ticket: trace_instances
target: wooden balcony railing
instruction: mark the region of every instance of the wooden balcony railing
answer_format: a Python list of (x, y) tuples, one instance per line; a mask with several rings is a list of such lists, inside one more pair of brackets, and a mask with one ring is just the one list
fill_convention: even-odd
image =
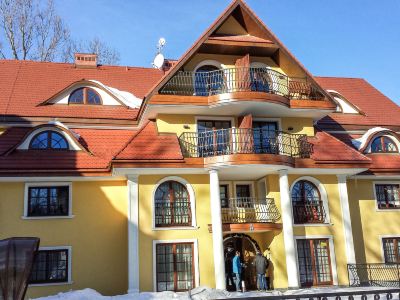
[(326, 215), (325, 210), (323, 205), (323, 201), (314, 201), (310, 203), (293, 203), (293, 216), (295, 224), (314, 223), (324, 223), (326, 219)]
[(258, 199), (251, 197), (241, 197), (239, 198), (231, 198), (227, 201), (228, 205), (222, 208), (222, 223), (226, 224), (229, 223), (273, 223), (277, 222), (280, 218), (280, 214), (278, 209), (275, 204), (274, 199), (268, 198), (262, 199)]
[(212, 130), (201, 132), (183, 132), (179, 138), (182, 152), (185, 157), (208, 157), (221, 155), (240, 154), (267, 154), (284, 155), (299, 158), (309, 158), (312, 152), (312, 145), (307, 140), (307, 136), (300, 134), (290, 134), (285, 132), (256, 129), (229, 128), (229, 129)]
[(192, 96), (208, 96), (226, 93), (241, 92), (259, 92), (279, 95), (289, 99), (300, 100), (306, 99), (309, 100), (323, 100), (324, 96), (315, 85), (306, 78), (297, 78), (291, 77), (269, 68), (236, 67), (204, 72), (180, 71), (169, 80), (160, 90), (160, 94)]

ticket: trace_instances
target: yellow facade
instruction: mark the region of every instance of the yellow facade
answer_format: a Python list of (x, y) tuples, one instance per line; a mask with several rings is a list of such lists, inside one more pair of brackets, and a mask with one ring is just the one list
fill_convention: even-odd
[(125, 181), (74, 181), (72, 185), (72, 209), (73, 217), (64, 219), (50, 219), (32, 220), (24, 219), (24, 182), (6, 182), (0, 183), (1, 198), (0, 203), (0, 239), (7, 238), (11, 236), (29, 236), (40, 237), (40, 247), (72, 246), (72, 283), (68, 284), (36, 286), (30, 286), (27, 293), (28, 298), (54, 294), (59, 292), (87, 288), (93, 288), (105, 295), (113, 295), (126, 293), (127, 287), (127, 190)]

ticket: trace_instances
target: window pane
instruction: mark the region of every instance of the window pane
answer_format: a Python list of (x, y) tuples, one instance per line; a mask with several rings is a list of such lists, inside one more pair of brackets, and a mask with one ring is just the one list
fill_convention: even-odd
[(64, 282), (68, 281), (68, 250), (64, 249), (59, 250), (39, 250), (34, 262), (32, 272), (31, 271), (30, 283), (43, 283), (60, 282)]
[(78, 104), (82, 104), (84, 103), (83, 92), (84, 89), (82, 88), (80, 88), (72, 92), (69, 98), (69, 103)]
[(58, 133), (54, 132), (51, 132), (51, 148), (54, 149), (68, 149), (68, 144), (65, 138)]
[(89, 104), (93, 104), (97, 105), (101, 104), (101, 100), (99, 94), (92, 89), (91, 88), (87, 88), (86, 90), (87, 94), (87, 103)]
[(48, 148), (48, 132), (46, 131), (47, 132), (43, 132), (37, 135), (32, 139), (30, 147), (32, 149), (44, 149)]
[(376, 184), (375, 187), (375, 192), (377, 200), (378, 206), (378, 207), (382, 209), (389, 208), (400, 208), (399, 186), (398, 184)]
[(397, 148), (395, 144), (391, 139), (387, 137), (383, 137), (383, 145), (385, 152), (397, 152)]
[(60, 187), (30, 187), (28, 195), (28, 216), (65, 216), (69, 214), (69, 186), (62, 186)]
[(383, 238), (383, 243), (384, 253), (385, 263), (398, 263), (400, 262), (400, 258), (398, 249), (399, 239), (397, 238), (385, 238), (384, 240)]

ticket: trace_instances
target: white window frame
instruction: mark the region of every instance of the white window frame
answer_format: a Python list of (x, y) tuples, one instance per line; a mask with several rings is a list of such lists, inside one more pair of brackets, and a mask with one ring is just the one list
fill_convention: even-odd
[[(194, 230), (198, 229), (197, 225), (196, 214), (196, 202), (195, 193), (193, 188), (191, 184), (185, 179), (181, 177), (177, 176), (167, 176), (158, 181), (153, 190), (152, 197), (152, 231), (175, 230)], [(190, 201), (191, 209), (192, 216), (191, 217), (192, 222), (191, 226), (176, 226), (160, 227), (156, 227), (155, 220), (155, 195), (157, 190), (160, 185), (167, 181), (175, 181), (180, 183), (184, 185), (188, 192)]]
[(29, 284), (29, 286), (36, 286), (34, 287), (43, 286), (50, 286), (65, 285), (69, 285), (73, 284), (72, 277), (72, 246), (48, 246), (44, 247), (39, 247), (38, 251), (43, 250), (67, 250), (68, 252), (68, 264), (67, 268), (68, 272), (68, 280), (64, 282), (44, 283), (33, 284)]
[(298, 227), (315, 227), (328, 226), (332, 226), (330, 216), (328, 197), (327, 193), (323, 184), (317, 178), (310, 176), (303, 176), (298, 178), (291, 184), (290, 191), (290, 197), (292, 213), (292, 217), (294, 215), (292, 197), (292, 191), (295, 184), (299, 181), (304, 180), (309, 181), (315, 185), (320, 193), (321, 199), (323, 201), (323, 205), (326, 215), (326, 219), (324, 223), (320, 223), (314, 224), (315, 223), (295, 224), (294, 222), (294, 218), (292, 218), (293, 226)]
[(376, 191), (376, 185), (383, 184), (398, 184), (400, 190), (400, 181), (373, 181), (373, 190), (375, 205), (375, 210), (378, 212), (400, 212), (400, 208), (389, 208), (385, 209), (379, 208), (378, 203)]
[[(27, 182), (25, 183), (24, 194), (24, 209), (22, 219), (27, 219), (31, 220), (40, 219), (64, 219), (73, 218), (74, 216), (72, 213), (72, 182)], [(68, 201), (69, 207), (68, 215), (66, 216), (28, 216), (28, 210), (29, 192), (29, 188), (32, 187), (53, 187), (55, 186), (67, 186), (69, 189), (69, 197)]]
[(233, 184), (233, 197), (231, 198), (237, 198), (237, 196), (236, 192), (237, 192), (236, 186), (239, 185), (249, 185), (250, 187), (250, 197), (255, 198), (256, 198), (255, 187), (254, 185), (254, 181), (234, 181)]
[[(334, 244), (334, 240), (332, 235), (309, 235), (305, 236), (296, 236), (294, 237), (296, 242), (295, 252), (297, 264), (297, 269), (299, 265), (298, 257), (297, 244), (297, 240), (302, 239), (310, 240), (317, 239), (327, 239), (329, 242), (330, 262), (331, 262), (332, 278), (333, 286), (337, 286), (338, 284), (337, 266), (336, 261), (335, 249)], [(300, 283), (300, 274), (299, 270), (297, 270), (299, 283)]]
[(399, 238), (400, 240), (400, 234), (389, 234), (387, 235), (380, 235), (379, 237), (381, 248), (381, 255), (382, 263), (386, 264), (385, 260), (384, 247), (383, 243), (383, 239), (394, 238)]
[(194, 266), (195, 286), (191, 288), (193, 288), (197, 287), (200, 285), (199, 280), (199, 265), (198, 244), (198, 240), (196, 239), (175, 239), (171, 240), (153, 240), (153, 248), (152, 252), (153, 262), (153, 291), (156, 292), (157, 290), (157, 272), (156, 265), (157, 267), (156, 258), (156, 246), (159, 244), (183, 243), (193, 243), (193, 256)]
[[(73, 151), (78, 151), (82, 150), (80, 146), (71, 138), (71, 136), (62, 130), (56, 127), (52, 126), (45, 126), (37, 129), (31, 132), (25, 139), (17, 148), (19, 150), (29, 150), (30, 144), (32, 139), (38, 134), (45, 131), (52, 131), (59, 134), (66, 139), (66, 140), (68, 144), (68, 150)], [(57, 151), (57, 149), (54, 150)]]

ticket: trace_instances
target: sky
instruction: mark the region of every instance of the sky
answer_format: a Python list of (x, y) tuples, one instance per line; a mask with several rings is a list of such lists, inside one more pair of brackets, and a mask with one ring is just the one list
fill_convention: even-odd
[[(362, 77), (398, 104), (400, 104), (400, 0), (247, 0), (246, 2), (259, 17), (278, 37), (292, 53), (314, 76)], [(231, 0), (55, 0), (57, 10), (69, 27), (74, 38), (83, 40), (98, 37), (120, 53), (120, 65), (150, 67), (156, 52), (156, 45), (159, 38), (163, 37), (168, 41), (162, 53), (168, 58), (178, 59), (222, 12), (230, 4)]]

